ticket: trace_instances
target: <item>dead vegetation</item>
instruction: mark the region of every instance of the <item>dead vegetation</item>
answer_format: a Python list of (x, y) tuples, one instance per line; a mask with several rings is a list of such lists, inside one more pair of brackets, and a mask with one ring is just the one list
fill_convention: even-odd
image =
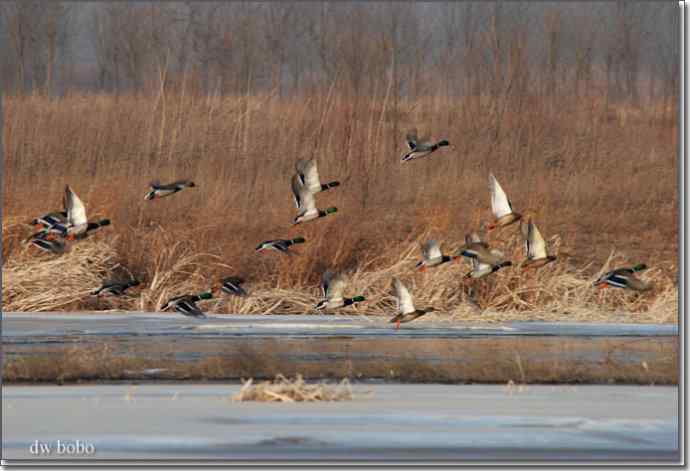
[[(388, 121), (387, 101), (378, 98), (354, 103), (337, 93), (297, 98), (269, 96), (199, 96), (166, 91), (161, 97), (90, 95), (4, 97), (3, 306), (8, 311), (84, 310), (89, 309), (156, 310), (171, 295), (214, 288), (218, 298), (203, 305), (204, 310), (217, 313), (310, 313), (318, 300), (318, 281), (325, 268), (345, 271), (351, 292), (364, 294), (368, 302), (338, 312), (391, 316), (390, 278), (397, 275), (406, 281), (420, 305), (432, 305), (441, 311), (434, 318), (492, 321), (516, 319), (677, 322), (677, 252), (676, 125), (650, 108), (628, 113), (620, 110), (627, 119), (609, 119), (611, 107), (596, 99), (564, 103), (569, 113), (555, 113), (536, 99), (527, 109), (508, 103), (498, 117), (483, 96), (451, 103), (432, 97), (398, 104), (398, 135)], [(474, 285), (481, 313), (471, 307), (460, 278), (470, 267), (443, 267), (420, 274), (414, 271), (421, 241), (435, 237), (449, 253), (462, 242), (463, 235), (491, 216), (486, 176), (494, 171), (517, 209), (536, 221), (559, 261), (533, 273), (510, 268)], [(39, 254), (21, 242), (32, 230), (25, 224), (34, 217), (58, 208), (63, 184), (70, 183), (86, 203), (90, 217), (109, 217), (114, 223), (62, 256)], [(342, 186), (319, 196), (318, 201), (340, 208), (336, 216), (294, 227), (288, 179), (297, 158), (317, 158), (322, 178), (342, 180)], [(654, 292), (642, 295), (612, 289), (599, 294), (590, 283), (608, 268), (642, 261), (652, 268), (642, 276), (655, 284)], [(405, 129), (415, 126), (446, 138), (453, 144), (427, 160), (400, 165)], [(198, 187), (159, 201), (143, 201), (149, 179), (171, 180), (180, 177), (195, 179)], [(119, 272), (137, 277), (143, 283), (122, 298), (95, 299), (88, 293)], [(307, 238), (294, 257), (253, 252), (261, 240), (299, 235)], [(490, 239), (516, 263), (524, 257), (518, 229), (512, 225)], [(239, 274), (247, 279), (248, 299), (219, 295), (220, 277)]]
[(102, 381), (235, 381), (253, 377), (253, 386), (260, 380), (301, 377), (307, 381), (375, 379), (398, 382), (429, 383), (484, 383), (505, 384), (511, 381), (517, 384), (554, 383), (603, 384), (678, 384), (678, 337), (640, 338), (583, 338), (537, 337), (515, 338), (507, 336), (495, 338), (451, 339), (380, 339), (352, 338), (235, 340), (204, 338), (195, 343), (178, 342), (172, 347), (167, 338), (160, 341), (149, 339), (121, 344), (107, 342), (102, 346), (58, 346), (51, 344), (43, 348), (30, 347), (31, 355), (26, 354), (26, 346), (5, 345), (3, 379), (6, 383), (56, 383)]
[(305, 382), (301, 375), (293, 379), (289, 379), (279, 374), (273, 381), (264, 381), (255, 385), (251, 378), (243, 382), (242, 387), (238, 393), (232, 396), (232, 400), (240, 402), (246, 401), (269, 402), (292, 402), (337, 401), (352, 400), (352, 393), (349, 381), (345, 378), (338, 385), (331, 385), (323, 383), (317, 384), (310, 384)]

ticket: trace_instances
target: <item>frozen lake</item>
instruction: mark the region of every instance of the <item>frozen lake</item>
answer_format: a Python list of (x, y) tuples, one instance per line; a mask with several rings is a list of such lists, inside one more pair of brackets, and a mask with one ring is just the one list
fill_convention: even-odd
[[(236, 403), (228, 398), (239, 390), (238, 384), (146, 384), (138, 385), (32, 386), (3, 386), (3, 458), (7, 460), (34, 458), (144, 459), (309, 460), (410, 460), (433, 461), (571, 460), (678, 461), (678, 396), (676, 387), (622, 386), (565, 386), (531, 385), (522, 389), (499, 386), (467, 385), (415, 385), (355, 384), (353, 401), (326, 403)], [(92, 453), (67, 456), (65, 444), (74, 444), (78, 439)], [(31, 445), (48, 446), (40, 454), (31, 454)], [(63, 455), (58, 455), (57, 440), (63, 445)]]
[(54, 313), (3, 313), (3, 339), (14, 339), (34, 337), (84, 335), (95, 336), (176, 336), (231, 337), (235, 336), (272, 337), (314, 337), (335, 335), (357, 337), (413, 337), (456, 338), (486, 336), (526, 336), (625, 337), (677, 336), (677, 326), (666, 324), (619, 324), (518, 322), (496, 325), (463, 324), (457, 321), (440, 321), (432, 322), (425, 319), (402, 325), (400, 330), (395, 330), (386, 318), (361, 316), (307, 315), (210, 315), (205, 319), (194, 319), (171, 313), (92, 313), (76, 314)]
[(293, 375), (299, 373), (309, 378), (376, 378), (397, 381), (424, 382), (506, 382), (512, 379), (533, 382), (606, 382), (611, 379), (618, 382), (642, 384), (674, 384), (677, 380), (678, 337), (676, 325), (517, 322), (493, 325), (464, 324), (457, 322), (421, 320), (404, 325), (398, 331), (383, 318), (332, 316), (264, 316), (224, 315), (198, 320), (174, 314), (116, 313), (81, 314), (9, 313), (3, 317), (3, 347), (6, 360), (15, 363), (13, 382), (30, 382), (36, 378), (55, 382), (60, 373), (46, 374), (41, 362), (50, 365), (59, 357), (68, 362), (79, 348), (87, 356), (108, 354), (101, 361), (110, 364), (117, 359), (144, 364), (122, 366), (118, 372), (91, 376), (93, 380), (110, 379), (138, 380), (195, 378), (201, 380), (210, 377), (194, 373), (213, 364), (211, 379), (234, 380), (244, 377), (267, 378), (279, 373)]

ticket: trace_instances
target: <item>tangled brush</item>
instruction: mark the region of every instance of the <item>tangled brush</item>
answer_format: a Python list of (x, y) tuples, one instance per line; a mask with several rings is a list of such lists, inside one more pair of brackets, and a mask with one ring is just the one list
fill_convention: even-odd
[(337, 401), (352, 400), (352, 393), (349, 381), (345, 378), (338, 385), (318, 384), (306, 384), (300, 374), (294, 379), (289, 379), (279, 374), (273, 381), (267, 381), (254, 385), (252, 379), (245, 381), (240, 391), (232, 397), (232, 401), (283, 402), (303, 402), (326, 401)]

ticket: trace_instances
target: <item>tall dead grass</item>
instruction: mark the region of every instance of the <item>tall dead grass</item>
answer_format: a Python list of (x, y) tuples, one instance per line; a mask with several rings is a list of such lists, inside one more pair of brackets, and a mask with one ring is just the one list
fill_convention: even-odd
[[(390, 314), (389, 277), (400, 276), (408, 281), (419, 304), (433, 305), (451, 317), (497, 319), (507, 316), (554, 315), (578, 319), (620, 311), (634, 312), (633, 320), (675, 322), (677, 303), (677, 192), (676, 123), (652, 110), (606, 109), (602, 100), (564, 102), (556, 115), (536, 100), (527, 99), (499, 114), (489, 98), (404, 100), (396, 111), (382, 98), (353, 101), (336, 93), (289, 98), (270, 96), (198, 96), (166, 92), (158, 96), (69, 95), (63, 98), (4, 97), (3, 302), (6, 310), (40, 310), (96, 308), (156, 310), (169, 295), (217, 287), (220, 276), (236, 274), (247, 278), (252, 295), (248, 299), (220, 298), (203, 306), (214, 312), (306, 312), (315, 304), (320, 274), (327, 268), (346, 271), (351, 282), (348, 290), (372, 299), (355, 312)], [(475, 287), (482, 315), (469, 308), (459, 280), (466, 268), (445, 267), (422, 274), (412, 272), (421, 239), (434, 237), (450, 252), (467, 232), (491, 216), (487, 180), (489, 172), (495, 172), (518, 211), (530, 213), (559, 256), (559, 261), (533, 274), (506, 269)], [(114, 224), (62, 257), (38, 255), (20, 242), (31, 232), (25, 223), (35, 216), (58, 208), (64, 183), (70, 183), (86, 203), (90, 217), (107, 216)], [(289, 178), (297, 158), (317, 158), (322, 179), (338, 179), (344, 184), (317, 197), (317, 203), (340, 208), (336, 215), (293, 228)], [(601, 300), (589, 285), (596, 275), (610, 266), (642, 260), (653, 268), (645, 276), (656, 284), (654, 293), (642, 296), (608, 289)], [(452, 145), (426, 160), (400, 165), (405, 130), (412, 127), (449, 140)], [(123, 267), (144, 284), (123, 300), (94, 300), (86, 294), (113, 273), (113, 267)], [(192, 178), (199, 186), (156, 202), (142, 199), (150, 179)], [(300, 235), (307, 239), (296, 257), (254, 253), (258, 241)], [(522, 258), (517, 229), (508, 228), (491, 241), (517, 260)]]

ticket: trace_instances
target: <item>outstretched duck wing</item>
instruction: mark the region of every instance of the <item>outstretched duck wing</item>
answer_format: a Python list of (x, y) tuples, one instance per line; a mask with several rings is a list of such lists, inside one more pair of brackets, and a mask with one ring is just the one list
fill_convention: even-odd
[(536, 225), (530, 221), (528, 224), (528, 235), (527, 239), (528, 249), (528, 259), (541, 259), (547, 257), (546, 244), (543, 238)]
[(312, 159), (308, 160), (299, 160), (296, 165), (297, 171), (302, 184), (308, 188), (313, 193), (321, 191), (321, 184), (316, 162)]
[(398, 309), (401, 314), (405, 314), (413, 312), (416, 310), (414, 306), (411, 294), (398, 278), (393, 278), (393, 282), (395, 291), (395, 295), (397, 302)]
[(293, 200), (297, 209), (299, 209), (301, 205), (301, 193), (303, 185), (300, 180), (299, 175), (295, 174), (291, 180), (291, 187), (293, 195)]
[(342, 298), (345, 286), (345, 281), (341, 274), (334, 274), (329, 281), (326, 291), (325, 296), (330, 300), (340, 299)]
[(63, 200), (67, 213), (67, 220), (70, 225), (75, 226), (79, 226), (86, 225), (88, 222), (85, 207), (81, 200), (68, 184), (66, 186)]
[(512, 213), (512, 206), (505, 192), (498, 182), (494, 175), (490, 173), (489, 181), (489, 185), (491, 193), (491, 199), (492, 211), (497, 219)]

